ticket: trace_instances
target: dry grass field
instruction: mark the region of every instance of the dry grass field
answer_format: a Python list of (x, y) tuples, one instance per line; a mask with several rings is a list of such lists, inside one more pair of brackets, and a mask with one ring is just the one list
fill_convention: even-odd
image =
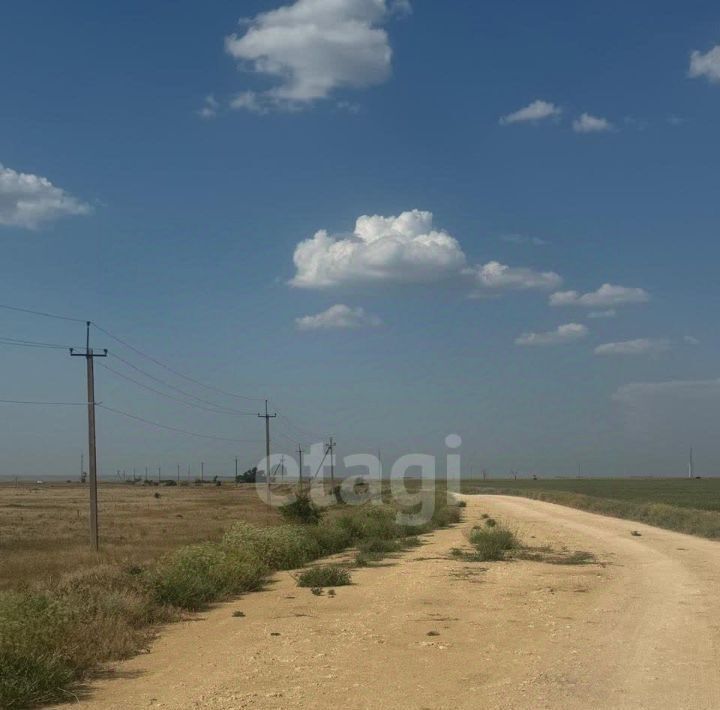
[(190, 543), (218, 540), (235, 522), (244, 521), (261, 525), (276, 525), (282, 520), (277, 510), (267, 508), (257, 495), (254, 486), (226, 483), (222, 486), (159, 487), (118, 484), (101, 485), (99, 489), (99, 509), (101, 552), (97, 556), (89, 548), (88, 487), (78, 484), (0, 484), (0, 590), (18, 588), (28, 584), (43, 584), (59, 575), (103, 562), (128, 564), (149, 562), (174, 549)]

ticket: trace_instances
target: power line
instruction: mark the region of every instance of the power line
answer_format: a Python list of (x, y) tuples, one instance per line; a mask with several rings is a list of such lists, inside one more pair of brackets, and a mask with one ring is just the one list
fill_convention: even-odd
[(45, 401), (32, 401), (22, 400), (0, 399), (0, 403), (7, 404), (30, 405), (64, 406), (87, 406), (87, 402), (67, 402)]
[(238, 412), (222, 408), (210, 407), (205, 406), (184, 400), (180, 398), (163, 392), (147, 385), (106, 365), (101, 365), (102, 368), (111, 372), (117, 376), (122, 378), (144, 389), (171, 400), (179, 402), (187, 406), (196, 408), (213, 413), (236, 416), (255, 416), (255, 413), (243, 412)]
[(43, 348), (54, 349), (68, 349), (70, 346), (52, 343), (48, 343), (28, 340), (11, 338), (6, 336), (0, 336), (0, 345), (7, 345), (23, 347)]
[(98, 325), (97, 323), (92, 323), (95, 327), (106, 335), (130, 350), (179, 377), (185, 380), (214, 392), (228, 396), (249, 401), (259, 402), (264, 401), (263, 398), (240, 395), (209, 385), (186, 375), (178, 371), (150, 355), (144, 352)]
[(7, 310), (35, 315), (60, 320), (74, 322), (85, 323), (87, 320), (77, 318), (62, 316), (46, 312), (0, 304), (0, 308)]
[(161, 423), (146, 419), (142, 417), (98, 403), (98, 407), (111, 412), (117, 414), (160, 428), (201, 438), (238, 443), (259, 443), (259, 440), (247, 440), (199, 433), (167, 425)]
[(145, 371), (119, 355), (112, 353), (111, 357), (119, 360), (129, 367), (150, 379), (166, 387), (194, 400), (222, 411), (223, 413), (241, 415), (254, 416), (255, 412), (244, 412), (219, 405), (211, 401), (203, 399), (191, 393), (181, 389)]

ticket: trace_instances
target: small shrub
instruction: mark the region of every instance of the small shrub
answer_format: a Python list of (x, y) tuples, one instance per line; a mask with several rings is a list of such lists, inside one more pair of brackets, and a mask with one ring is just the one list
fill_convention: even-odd
[(498, 526), (490, 529), (476, 529), (471, 532), (470, 539), (471, 544), (476, 548), (478, 561), (486, 561), (501, 560), (505, 558), (506, 552), (518, 548), (519, 544), (513, 532), (505, 528)]
[(458, 508), (463, 508), (467, 507), (467, 501), (463, 500), (459, 500), (456, 504)]
[(318, 542), (310, 531), (309, 526), (285, 525), (269, 528), (260, 528), (244, 522), (235, 524), (223, 537), (222, 546), (229, 549), (251, 551), (268, 568), (281, 570), (298, 568), (321, 555), (322, 551)]
[(349, 571), (345, 568), (338, 565), (324, 565), (310, 568), (301, 572), (297, 578), (297, 583), (299, 587), (321, 588), (341, 586), (346, 586), (351, 584), (351, 577)]
[(309, 491), (303, 490), (297, 490), (295, 493), (295, 500), (279, 508), (282, 515), (287, 519), (297, 523), (314, 525), (318, 524), (323, 515), (324, 511), (311, 500)]
[(164, 559), (152, 573), (151, 584), (155, 601), (161, 604), (170, 604), (186, 610), (198, 610), (210, 602), (220, 600), (234, 594), (255, 590), (261, 587), (269, 570), (269, 566), (250, 550), (243, 550), (221, 545), (201, 544), (181, 548)]
[(488, 527), (493, 528), (497, 526), (497, 522), (494, 518), (489, 518), (485, 520), (485, 525)]

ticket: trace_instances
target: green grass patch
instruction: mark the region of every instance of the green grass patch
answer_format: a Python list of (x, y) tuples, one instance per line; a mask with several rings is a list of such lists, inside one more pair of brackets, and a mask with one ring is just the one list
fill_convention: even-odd
[(322, 588), (342, 586), (347, 586), (352, 583), (350, 573), (347, 568), (337, 565), (323, 565), (309, 568), (300, 573), (297, 578), (297, 584), (299, 587), (318, 588)]
[(519, 543), (514, 533), (508, 529), (500, 526), (489, 528), (475, 528), (471, 531), (469, 539), (471, 544), (475, 549), (475, 553), (477, 561), (496, 561), (505, 559), (508, 552), (519, 548)]

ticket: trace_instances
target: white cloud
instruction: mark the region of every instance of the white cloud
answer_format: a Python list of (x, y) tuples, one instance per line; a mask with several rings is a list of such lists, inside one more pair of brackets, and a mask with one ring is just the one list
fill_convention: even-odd
[(219, 111), (220, 104), (212, 94), (205, 97), (202, 107), (199, 109), (198, 114), (205, 119), (211, 119), (216, 117)]
[(614, 318), (617, 313), (615, 309), (606, 309), (608, 310), (594, 311), (588, 313), (588, 318), (595, 319), (601, 319)]
[(670, 348), (670, 342), (665, 339), (652, 339), (643, 338), (631, 340), (607, 343), (596, 347), (594, 351), (596, 355), (613, 356), (615, 355), (626, 356), (656, 355), (666, 351)]
[(366, 313), (362, 307), (352, 308), (343, 304), (336, 304), (325, 311), (317, 314), (297, 318), (295, 322), (298, 330), (306, 331), (311, 330), (344, 329), (352, 329), (364, 327), (376, 327), (381, 325), (381, 320), (376, 316)]
[(318, 231), (313, 237), (298, 244), (293, 255), (296, 273), (290, 283), (294, 286), (308, 288), (325, 288), (352, 284), (382, 282), (409, 283), (425, 283), (437, 281), (459, 272), (465, 264), (465, 256), (457, 240), (445, 231), (434, 229), (432, 212), (412, 210), (395, 217), (359, 216), (352, 235), (331, 235), (325, 230)]
[(521, 109), (500, 118), (499, 123), (502, 125), (508, 125), (516, 123), (531, 122), (536, 122), (547, 119), (560, 117), (562, 109), (554, 104), (543, 100), (536, 100), (527, 106)]
[(720, 378), (710, 380), (673, 380), (661, 382), (637, 383), (632, 383), (621, 386), (613, 395), (614, 400), (630, 404), (636, 404), (641, 401), (653, 398), (686, 399), (711, 399), (720, 398)]
[(573, 130), (578, 133), (594, 133), (611, 131), (615, 128), (607, 119), (600, 117), (593, 116), (587, 113), (583, 113), (580, 117), (573, 122)]
[[(225, 37), (226, 52), (255, 72), (279, 80), (279, 85), (254, 96), (254, 102), (265, 106), (287, 108), (298, 107), (329, 96), (335, 89), (367, 87), (385, 82), (390, 77), (392, 53), (387, 32), (382, 27), (394, 13), (410, 11), (408, 0), (397, 2), (390, 0), (296, 0), (296, 2), (242, 21), (244, 32)], [(236, 102), (234, 107), (254, 110), (254, 103)]]
[(559, 345), (573, 342), (584, 338), (588, 335), (589, 331), (585, 325), (574, 323), (561, 325), (553, 331), (536, 333), (532, 332), (524, 333), (515, 340), (516, 344), (522, 346), (544, 346)]
[(549, 301), (551, 306), (577, 306), (595, 308), (612, 308), (627, 304), (645, 303), (650, 300), (649, 294), (643, 288), (631, 288), (605, 283), (597, 291), (584, 294), (574, 291), (557, 292), (552, 294)]
[(17, 172), (0, 164), (0, 225), (21, 227), (33, 229), (64, 216), (83, 215), (91, 213), (91, 207), (54, 185), (45, 177)]
[(497, 260), (465, 270), (474, 276), (479, 286), (489, 289), (506, 290), (554, 289), (559, 287), (562, 283), (562, 279), (556, 272), (540, 272), (526, 267), (512, 267), (499, 263)]
[(701, 341), (697, 338), (693, 336), (689, 335), (684, 335), (683, 340), (686, 344), (695, 346), (700, 344)]
[(698, 51), (692, 51), (689, 73), (690, 78), (706, 77), (711, 82), (720, 82), (720, 45), (717, 45), (704, 54)]

